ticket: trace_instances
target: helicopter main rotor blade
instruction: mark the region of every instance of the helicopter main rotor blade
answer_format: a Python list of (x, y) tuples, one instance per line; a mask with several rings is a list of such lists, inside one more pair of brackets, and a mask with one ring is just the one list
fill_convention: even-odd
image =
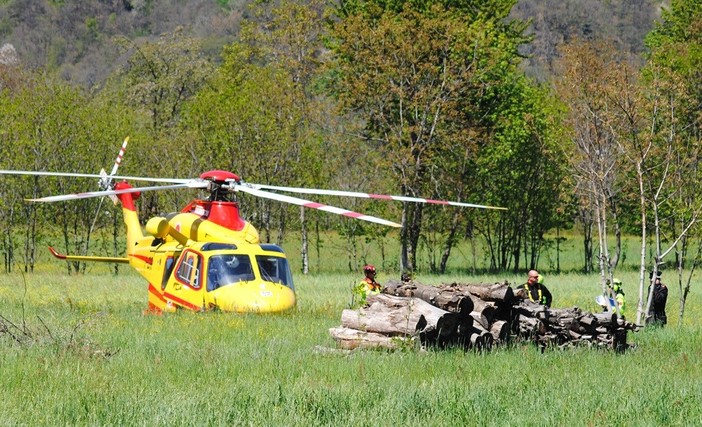
[(391, 200), (407, 202), (423, 203), (445, 205), (477, 208), (486, 209), (507, 210), (506, 208), (460, 202), (426, 199), (406, 196), (384, 195), (336, 190), (314, 189), (291, 187), (286, 187), (266, 185), (256, 184), (249, 184), (258, 189), (266, 189), (282, 191), (305, 194), (325, 195), (351, 197), (386, 200)]
[[(98, 174), (71, 173), (59, 172), (29, 171), (7, 170), (0, 170), (0, 175), (16, 175), (39, 176), (69, 177), (94, 178), (102, 179), (104, 177)], [(131, 176), (111, 175), (111, 178), (145, 182), (155, 182), (166, 183), (183, 184), (192, 181), (191, 179), (165, 178), (155, 178)]]
[(27, 201), (34, 202), (53, 202), (73, 200), (121, 194), (151, 191), (155, 191), (185, 188), (207, 188), (208, 184), (207, 182), (194, 180), (188, 183), (166, 186), (159, 186), (132, 188), (120, 190), (109, 190), (88, 192), (63, 195), (51, 196), (33, 199), (26, 199)]
[(383, 225), (399, 228), (401, 225), (391, 221), (380, 218), (358, 213), (348, 210), (306, 200), (290, 196), (273, 193), (257, 189), (247, 185), (240, 184), (235, 186), (236, 190), (240, 191), (260, 197), (279, 201), (293, 204), (301, 206), (320, 210), (353, 218), (367, 221)]

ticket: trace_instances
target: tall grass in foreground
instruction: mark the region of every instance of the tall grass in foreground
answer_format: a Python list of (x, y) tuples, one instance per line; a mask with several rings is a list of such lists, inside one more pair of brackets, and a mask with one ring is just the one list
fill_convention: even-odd
[[(695, 292), (690, 298), (685, 322), (677, 325), (677, 292), (672, 287), (668, 307), (671, 325), (664, 329), (647, 329), (629, 336), (635, 347), (624, 354), (585, 348), (539, 352), (533, 345), (516, 345), (480, 354), (456, 350), (388, 352), (368, 351), (346, 353), (334, 351), (328, 328), (338, 325), (357, 275), (331, 274), (306, 277), (297, 274), (298, 308), (288, 313), (267, 316), (218, 313), (181, 313), (161, 316), (141, 315), (146, 303), (146, 286), (136, 274), (68, 276), (48, 273), (25, 276), (0, 276), (0, 315), (25, 329), (31, 339), (19, 345), (6, 333), (0, 334), (0, 425), (113, 425), (176, 426), (183, 425), (326, 426), (569, 425), (702, 425), (702, 397), (700, 298)], [(593, 299), (599, 290), (596, 277), (574, 275), (546, 276), (557, 306), (595, 310)], [(520, 284), (523, 276), (443, 277), (419, 278), (424, 283), (508, 280)], [(636, 300), (626, 284), (630, 278), (623, 277), (632, 311)]]

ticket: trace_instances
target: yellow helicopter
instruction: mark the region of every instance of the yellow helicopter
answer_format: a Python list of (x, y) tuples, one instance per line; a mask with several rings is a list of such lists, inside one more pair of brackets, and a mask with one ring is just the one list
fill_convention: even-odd
[[(106, 196), (110, 196), (116, 204), (121, 204), (126, 231), (126, 257), (110, 257), (66, 255), (49, 248), (54, 256), (62, 260), (129, 264), (148, 281), (148, 310), (157, 313), (184, 310), (202, 311), (212, 309), (233, 312), (273, 313), (288, 310), (296, 305), (295, 290), (289, 264), (283, 250), (278, 245), (261, 243), (256, 229), (240, 216), (238, 203), (233, 196), (238, 191), (256, 196), (307, 207), (393, 227), (401, 227), (395, 222), (266, 190), (284, 191), (309, 194), (346, 196), (484, 208), (503, 209), (489, 206), (398, 196), (379, 195), (344, 191), (272, 186), (247, 183), (234, 173), (216, 169), (203, 173), (196, 179), (149, 178), (116, 175), (128, 142), (128, 137), (124, 142), (111, 173), (107, 175), (104, 169), (99, 175), (74, 173), (0, 170), (0, 174), (99, 178), (100, 191), (27, 199), (33, 202), (54, 202)], [(142, 230), (135, 204), (142, 192), (180, 188), (206, 189), (210, 194), (207, 198), (194, 200), (179, 212), (168, 216), (151, 218)], [(127, 180), (171, 184), (136, 188), (128, 184)]]

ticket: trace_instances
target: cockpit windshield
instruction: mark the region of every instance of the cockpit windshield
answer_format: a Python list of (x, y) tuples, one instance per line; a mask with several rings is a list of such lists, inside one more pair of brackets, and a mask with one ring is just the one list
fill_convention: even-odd
[(248, 255), (239, 255), (228, 254), (224, 255), (213, 255), (209, 258), (207, 279), (208, 278), (207, 290), (211, 291), (223, 286), (243, 281), (250, 281), (254, 279), (254, 275), (252, 267), (251, 261)]
[(294, 287), (291, 274), (288, 263), (286, 258), (267, 255), (256, 255), (256, 261), (263, 280), (281, 284), (294, 290)]

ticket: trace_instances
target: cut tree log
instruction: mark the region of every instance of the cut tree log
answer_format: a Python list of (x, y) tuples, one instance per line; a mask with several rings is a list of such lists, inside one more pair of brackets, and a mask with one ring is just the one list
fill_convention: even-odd
[(384, 287), (382, 292), (385, 294), (404, 297), (413, 297), (421, 299), (432, 305), (447, 311), (461, 314), (467, 316), (473, 309), (473, 300), (469, 296), (443, 289), (439, 287), (423, 285), (415, 282), (402, 282), (391, 280)]
[(337, 343), (338, 347), (345, 349), (375, 349), (382, 348), (391, 350), (395, 350), (407, 345), (411, 345), (412, 338), (408, 337), (391, 337), (382, 334), (370, 332), (365, 332), (354, 329), (342, 327), (335, 327), (328, 330)]
[(543, 349), (549, 346), (564, 347), (579, 345), (606, 347), (620, 352), (626, 349), (627, 330), (635, 330), (636, 326), (622, 319), (618, 319), (614, 313), (585, 313), (577, 307), (569, 308), (550, 308), (524, 299), (514, 298), (515, 294), (506, 282), (482, 285), (453, 283), (448, 285), (428, 286), (415, 282), (390, 281), (382, 293), (368, 298), (368, 305), (357, 310), (344, 310), (342, 314), (342, 327), (359, 332), (335, 332), (335, 339), (347, 348), (363, 346), (371, 347), (391, 345), (372, 334), (379, 334), (389, 338), (401, 337), (405, 339), (418, 337), (423, 346), (433, 345), (439, 348), (458, 345), (466, 348), (487, 349), (515, 338), (531, 341)]
[(417, 298), (406, 298), (383, 294), (368, 297), (368, 307), (355, 310), (345, 309), (342, 313), (342, 326), (362, 331), (380, 333), (392, 336), (405, 335), (410, 336), (415, 335), (419, 332), (423, 332), (432, 336), (454, 336), (460, 317), (456, 314), (443, 310)]
[(442, 288), (455, 288), (465, 294), (471, 294), (485, 301), (500, 302), (511, 303), (514, 299), (514, 292), (507, 282), (502, 283), (486, 284), (465, 284), (453, 283), (445, 286)]
[(508, 340), (510, 332), (510, 327), (508, 321), (500, 320), (495, 322), (491, 325), (489, 330), (496, 342), (503, 342)]
[(482, 313), (477, 311), (474, 311), (470, 313), (470, 315), (474, 320), (476, 322), (483, 328), (487, 331), (490, 327), (490, 322), (486, 316)]

